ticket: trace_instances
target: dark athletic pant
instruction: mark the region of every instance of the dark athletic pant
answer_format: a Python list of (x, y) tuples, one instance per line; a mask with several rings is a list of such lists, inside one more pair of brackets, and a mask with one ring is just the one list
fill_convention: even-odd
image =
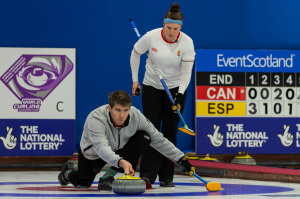
[[(78, 155), (78, 171), (74, 171), (70, 172), (68, 176), (71, 183), (76, 187), (90, 187), (92, 184), (96, 176), (107, 163), (100, 158), (95, 160), (90, 160), (85, 158), (79, 148)], [(137, 133), (129, 139), (128, 143), (121, 149), (117, 150), (115, 153), (120, 155), (123, 159), (131, 163), (134, 170), (136, 170), (137, 164), (140, 156), (145, 149), (150, 145), (151, 141), (150, 137), (148, 133), (144, 131), (137, 131)], [(120, 172), (124, 173), (123, 168), (119, 168), (111, 167), (113, 169)]]
[[(159, 90), (147, 85), (143, 85), (142, 103), (143, 109), (143, 114), (153, 123), (157, 130), (163, 133), (164, 137), (165, 137), (176, 146), (178, 126), (180, 119), (177, 113), (174, 113), (172, 109), (172, 104), (168, 96), (164, 90)], [(157, 175), (159, 176), (159, 181), (173, 181), (174, 169), (174, 163), (167, 158), (151, 147), (148, 147), (141, 157), (140, 173), (140, 177), (146, 177), (150, 179), (151, 183), (155, 182)], [(178, 87), (176, 88), (170, 89), (171, 94), (175, 100), (175, 95), (178, 91)], [(180, 112), (182, 113), (184, 108), (185, 100), (186, 102), (187, 92), (185, 92), (184, 95), (183, 104)]]

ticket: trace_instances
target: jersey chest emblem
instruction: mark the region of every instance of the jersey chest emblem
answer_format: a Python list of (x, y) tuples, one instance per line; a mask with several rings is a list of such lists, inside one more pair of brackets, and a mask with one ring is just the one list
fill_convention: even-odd
[(177, 53), (178, 58), (181, 54), (181, 51), (179, 49), (177, 52)]
[(155, 48), (150, 49), (154, 52), (155, 52), (159, 51)]

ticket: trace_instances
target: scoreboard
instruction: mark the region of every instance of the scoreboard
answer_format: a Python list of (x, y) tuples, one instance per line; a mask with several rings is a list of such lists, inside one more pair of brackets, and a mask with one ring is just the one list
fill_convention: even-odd
[(300, 94), (299, 81), (295, 81), (300, 78), (298, 73), (266, 73), (228, 72), (197, 72), (197, 93), (197, 115), (203, 115), (241, 116), (246, 116), (261, 117), (265, 116), (278, 117), (300, 117), (300, 111), (297, 112), (297, 102), (300, 102)]
[(300, 127), (300, 51), (240, 50), (197, 50), (196, 55), (196, 135), (196, 150), (197, 154), (235, 154), (240, 151), (244, 150), (252, 154), (280, 154), (299, 153)]

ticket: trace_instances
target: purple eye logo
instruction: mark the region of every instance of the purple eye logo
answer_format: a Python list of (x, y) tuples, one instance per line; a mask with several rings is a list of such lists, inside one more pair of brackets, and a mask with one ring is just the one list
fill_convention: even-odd
[(2, 75), (1, 80), (14, 94), (22, 103), (20, 104), (14, 104), (13, 108), (18, 110), (18, 112), (38, 112), (42, 102), (62, 81), (73, 69), (73, 63), (69, 60), (67, 56), (63, 55), (23, 55)]

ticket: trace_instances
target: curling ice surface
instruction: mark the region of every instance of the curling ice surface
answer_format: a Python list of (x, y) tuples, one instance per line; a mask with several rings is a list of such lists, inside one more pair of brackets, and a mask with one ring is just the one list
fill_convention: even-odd
[[(204, 198), (215, 199), (239, 199), (243, 198), (256, 199), (276, 198), (285, 199), (291, 199), (300, 198), (299, 184), (276, 182), (270, 182), (246, 180), (204, 177), (207, 182), (217, 182), (221, 183), (222, 187), (221, 191), (217, 192), (208, 192), (205, 187), (205, 184), (201, 182), (196, 178), (182, 175), (175, 175), (174, 182), (176, 187), (168, 188), (164, 188), (160, 187), (158, 181), (153, 185), (153, 189), (148, 189), (142, 194), (135, 197), (141, 198), (160, 198), (164, 199), (169, 198), (192, 199)], [(58, 199), (73, 198), (77, 199), (88, 198), (102, 198), (133, 197), (126, 195), (118, 195), (112, 192), (106, 191), (98, 191), (97, 186), (98, 180), (104, 173), (102, 172), (96, 176), (94, 184), (89, 188), (83, 188), (79, 189), (74, 187), (70, 184), (67, 186), (60, 186), (57, 177), (60, 171), (41, 171), (37, 172), (31, 171), (21, 171), (19, 172), (1, 172), (0, 185), (0, 198), (18, 199), (23, 198), (28, 199), (37, 198)], [(120, 177), (124, 174), (119, 174), (115, 177)], [(135, 176), (140, 176), (137, 172)]]

